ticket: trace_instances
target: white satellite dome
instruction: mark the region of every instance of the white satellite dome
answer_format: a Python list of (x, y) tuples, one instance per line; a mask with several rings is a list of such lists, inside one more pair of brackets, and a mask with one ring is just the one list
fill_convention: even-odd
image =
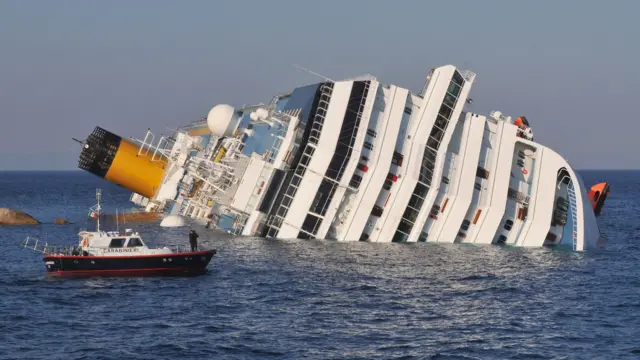
[(240, 118), (232, 106), (225, 104), (220, 104), (213, 107), (208, 114), (207, 119), (207, 125), (212, 134), (218, 136), (231, 136), (238, 125), (240, 121)]
[(161, 221), (160, 226), (163, 227), (181, 227), (186, 225), (185, 221), (183, 217), (178, 215), (168, 215)]

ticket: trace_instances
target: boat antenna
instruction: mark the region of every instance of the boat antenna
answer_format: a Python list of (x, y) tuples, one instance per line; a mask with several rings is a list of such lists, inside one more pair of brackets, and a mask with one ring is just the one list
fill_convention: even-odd
[(101, 209), (100, 205), (101, 195), (101, 189), (96, 189), (96, 197), (97, 201), (96, 210), (97, 215), (96, 220), (97, 218), (96, 225), (96, 232), (100, 232), (100, 219)]
[(118, 210), (116, 207), (116, 230), (120, 235), (119, 230), (119, 221), (118, 214)]
[(293, 64), (293, 66), (299, 69), (307, 72), (311, 74), (322, 78), (325, 80), (333, 83), (334, 81), (331, 79), (327, 77), (320, 74), (314, 72), (308, 69), (302, 67), (296, 64)]

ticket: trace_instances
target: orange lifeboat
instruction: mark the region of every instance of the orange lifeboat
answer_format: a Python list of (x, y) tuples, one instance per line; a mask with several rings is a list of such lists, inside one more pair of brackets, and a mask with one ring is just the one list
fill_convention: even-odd
[(607, 182), (603, 182), (592, 186), (588, 194), (592, 207), (596, 216), (599, 216), (604, 205), (606, 199), (610, 193), (610, 186)]

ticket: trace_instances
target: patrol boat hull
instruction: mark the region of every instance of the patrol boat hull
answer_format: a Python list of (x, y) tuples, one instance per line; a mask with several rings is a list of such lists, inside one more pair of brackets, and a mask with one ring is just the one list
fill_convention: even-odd
[(78, 256), (56, 255), (47, 255), (43, 258), (48, 276), (61, 277), (110, 276), (124, 276), (197, 275), (205, 273), (207, 266), (217, 250), (203, 250), (203, 251), (179, 253), (127, 256)]

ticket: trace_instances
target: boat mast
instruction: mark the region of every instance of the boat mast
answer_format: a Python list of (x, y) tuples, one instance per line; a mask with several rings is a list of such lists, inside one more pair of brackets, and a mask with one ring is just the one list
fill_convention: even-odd
[(96, 197), (97, 201), (96, 210), (97, 215), (96, 220), (96, 232), (100, 233), (100, 212), (101, 208), (100, 205), (101, 193), (101, 189), (96, 189)]

